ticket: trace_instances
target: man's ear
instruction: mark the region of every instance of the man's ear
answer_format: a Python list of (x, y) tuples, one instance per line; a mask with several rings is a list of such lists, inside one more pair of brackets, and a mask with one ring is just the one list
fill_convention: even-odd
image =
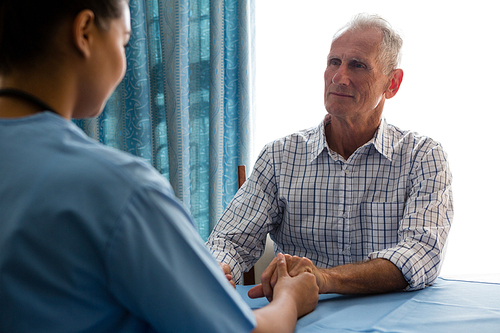
[(399, 89), (401, 85), (403, 78), (404, 73), (402, 69), (395, 69), (390, 75), (390, 84), (388, 88), (385, 93), (385, 99), (389, 99), (395, 96)]
[(84, 10), (79, 12), (73, 22), (73, 26), (72, 33), (73, 41), (75, 46), (82, 56), (89, 57), (91, 53), (91, 44), (93, 40), (93, 34), (96, 28), (95, 21), (95, 14), (90, 10)]

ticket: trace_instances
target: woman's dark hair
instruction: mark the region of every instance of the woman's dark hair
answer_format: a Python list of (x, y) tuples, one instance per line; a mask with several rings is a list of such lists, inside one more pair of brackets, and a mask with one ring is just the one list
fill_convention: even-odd
[(108, 19), (119, 18), (122, 12), (121, 7), (122, 0), (0, 0), (0, 73), (7, 73), (18, 66), (31, 63), (35, 60), (46, 55), (52, 45), (52, 37), (64, 19), (73, 19), (82, 10), (89, 9), (94, 12), (97, 26), (104, 28)]

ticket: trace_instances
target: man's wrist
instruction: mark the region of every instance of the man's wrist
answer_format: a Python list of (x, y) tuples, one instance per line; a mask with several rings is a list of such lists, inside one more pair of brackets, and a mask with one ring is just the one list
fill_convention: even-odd
[(322, 268), (323, 269), (319, 269), (319, 275), (317, 278), (318, 280), (319, 294), (323, 294), (334, 293), (337, 289), (338, 284), (339, 280), (339, 274), (333, 270), (332, 269)]

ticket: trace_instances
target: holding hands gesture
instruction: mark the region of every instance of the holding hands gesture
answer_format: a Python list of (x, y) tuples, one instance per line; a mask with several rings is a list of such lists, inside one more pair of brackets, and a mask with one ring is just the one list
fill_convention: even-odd
[[(254, 311), (257, 321), (257, 327), (253, 332), (293, 332), (297, 318), (298, 318), (314, 310), (318, 301), (318, 288), (315, 276), (309, 272), (302, 272), (292, 277), (289, 273), (288, 261), (284, 254), (279, 253), (273, 261), (275, 270), (275, 281), (271, 290), (270, 303), (266, 306), (260, 309)], [(262, 290), (260, 284), (249, 291), (249, 297), (263, 297), (264, 295), (257, 290)]]
[[(283, 256), (286, 263), (289, 277), (296, 277), (302, 274), (307, 273), (315, 277), (316, 283), (320, 294), (332, 293), (345, 294), (368, 294), (389, 292), (406, 288), (408, 284), (401, 272), (393, 263), (388, 260), (380, 258), (357, 263), (353, 263), (329, 268), (318, 268), (307, 258), (303, 257), (293, 256), (287, 254)], [(275, 258), (269, 265), (263, 273), (261, 277), (261, 284), (256, 286), (249, 290), (248, 294), (250, 298), (266, 297), (271, 302), (275, 296), (274, 291), (279, 280), (279, 258)]]
[(289, 294), (297, 306), (297, 316), (300, 317), (314, 310), (318, 301), (318, 288), (315, 276), (307, 271), (303, 271), (292, 274), (288, 273), (290, 269), (288, 257), (292, 257), (289, 255), (284, 255), (280, 253), (274, 260), (276, 262), (274, 274), (275, 279), (270, 292), (270, 297), (267, 298), (271, 301), (275, 301), (284, 294)]
[(319, 289), (319, 293), (324, 293), (324, 287), (326, 284), (326, 278), (320, 269), (315, 266), (310, 260), (304, 257), (293, 256), (288, 254), (277, 254), (279, 255), (272, 260), (268, 267), (266, 268), (261, 277), (261, 284), (258, 285), (249, 290), (248, 294), (250, 298), (255, 298), (266, 297), (269, 301), (273, 301), (273, 292), (279, 279), (279, 260), (280, 255), (286, 261), (285, 266), (287, 270), (287, 275), (291, 277), (297, 277), (303, 273), (307, 273), (315, 277), (315, 281)]

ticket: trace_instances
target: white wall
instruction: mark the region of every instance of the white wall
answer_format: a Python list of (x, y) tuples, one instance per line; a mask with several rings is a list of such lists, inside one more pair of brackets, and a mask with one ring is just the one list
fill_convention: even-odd
[(390, 21), (393, 26), (402, 32), (404, 40), (402, 68), (405, 72), (402, 87), (395, 98), (386, 102), (385, 115), (388, 121), (404, 129), (411, 129), (440, 141), (448, 153), (454, 178), (453, 182), (455, 215), (446, 258), (442, 271), (443, 276), (495, 275), (500, 277), (500, 261), (497, 256), (500, 228), (500, 217), (496, 210), (500, 187), (498, 171), (499, 153), (497, 147), (500, 113), (497, 97), (500, 93), (500, 44), (499, 39), (500, 25), (492, 1), (478, 0), (472, 2), (423, 0), (415, 2), (370, 0), (349, 2), (329, 0), (268, 0), (257, 2), (257, 107), (254, 160), (265, 143), (295, 131), (319, 124), (325, 113), (323, 105), (323, 74), (332, 34), (358, 12), (378, 13)]

